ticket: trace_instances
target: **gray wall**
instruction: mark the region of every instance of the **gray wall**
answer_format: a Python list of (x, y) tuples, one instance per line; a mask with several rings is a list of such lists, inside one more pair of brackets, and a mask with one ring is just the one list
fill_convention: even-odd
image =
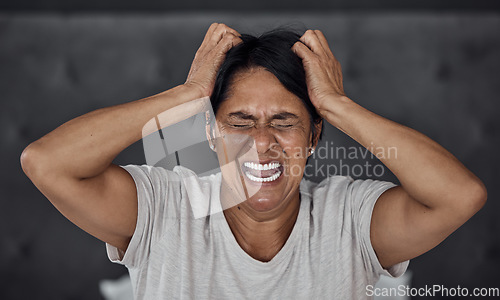
[(320, 11), (329, 10), (384, 11), (415, 11), (413, 10), (440, 12), (445, 11), (485, 11), (500, 10), (500, 3), (495, 0), (408, 0), (404, 1), (396, 0), (326, 0), (289, 0), (285, 1), (273, 0), (233, 1), (223, 0), (192, 0), (176, 1), (144, 0), (139, 1), (129, 0), (102, 0), (98, 1), (80, 0), (69, 1), (65, 0), (3, 0), (0, 4), (0, 10), (12, 12), (40, 11), (47, 12), (62, 12), (66, 13), (79, 12), (134, 12), (183, 11), (201, 10), (206, 11), (233, 11), (238, 10), (242, 11), (267, 12), (279, 13), (285, 11)]
[[(343, 66), (346, 93), (357, 102), (379, 114), (425, 133), (448, 149), (485, 182), (489, 192), (489, 201), (485, 208), (438, 247), (411, 262), (410, 268), (414, 273), (414, 287), (443, 283), (447, 287), (500, 287), (500, 222), (498, 217), (500, 190), (498, 183), (500, 166), (497, 148), (500, 144), (500, 78), (500, 14), (481, 14), (383, 13), (343, 13), (288, 14), (197, 13), (69, 15), (49, 14), (0, 14), (0, 153), (0, 299), (100, 299), (97, 283), (102, 278), (117, 278), (127, 270), (107, 261), (104, 244), (79, 229), (61, 216), (22, 173), (18, 157), (25, 146), (66, 121), (95, 109), (141, 98), (163, 91), (184, 81), (192, 58), (209, 24), (214, 21), (224, 22), (242, 32), (258, 33), (279, 25), (293, 23), (299, 26), (322, 29)], [(144, 163), (144, 156), (140, 141), (129, 148), (117, 158), (116, 163)], [(327, 126), (323, 142), (332, 141), (339, 144), (357, 145), (334, 128)], [(394, 180), (388, 173), (383, 179)]]

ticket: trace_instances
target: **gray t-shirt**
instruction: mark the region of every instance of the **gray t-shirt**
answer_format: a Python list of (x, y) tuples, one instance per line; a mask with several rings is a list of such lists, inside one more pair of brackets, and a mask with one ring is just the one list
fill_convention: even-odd
[(382, 193), (395, 185), (389, 182), (366, 180), (354, 180), (350, 177), (338, 176), (328, 177), (319, 184), (303, 179), (300, 185), (301, 201), (299, 214), (291, 234), (283, 247), (270, 262), (262, 262), (254, 259), (241, 249), (231, 231), (222, 212), (195, 219), (186, 195), (200, 193), (213, 199), (219, 199), (221, 174), (190, 178), (189, 184), (180, 178), (190, 171), (185, 168), (176, 166), (172, 172), (158, 167), (129, 165), (122, 167), (131, 174), (137, 187), (138, 199), (138, 217), (135, 231), (125, 253), (106, 243), (108, 256), (111, 261), (125, 265), (130, 273), (135, 299), (157, 300), (162, 299), (366, 299), (366, 285), (375, 284), (381, 274), (397, 277), (404, 273), (408, 265), (408, 261), (396, 265), (387, 270), (382, 268), (371, 245), (370, 236), (370, 224), (373, 206)]

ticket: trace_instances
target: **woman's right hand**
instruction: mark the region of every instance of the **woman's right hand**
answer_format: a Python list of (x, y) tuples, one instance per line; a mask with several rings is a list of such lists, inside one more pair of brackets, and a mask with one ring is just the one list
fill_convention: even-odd
[(201, 45), (196, 53), (186, 80), (184, 85), (199, 90), (202, 96), (210, 96), (213, 90), (218, 70), (225, 58), (227, 51), (236, 45), (242, 42), (239, 33), (235, 30), (222, 23), (213, 23), (209, 28)]

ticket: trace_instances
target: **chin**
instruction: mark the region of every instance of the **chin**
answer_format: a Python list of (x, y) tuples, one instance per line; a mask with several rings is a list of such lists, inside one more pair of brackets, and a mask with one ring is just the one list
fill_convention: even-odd
[(266, 197), (261, 197), (260, 198), (258, 194), (252, 197), (246, 201), (247, 205), (250, 207), (254, 210), (260, 212), (265, 212), (270, 211), (277, 207), (282, 202), (278, 199), (274, 199)]

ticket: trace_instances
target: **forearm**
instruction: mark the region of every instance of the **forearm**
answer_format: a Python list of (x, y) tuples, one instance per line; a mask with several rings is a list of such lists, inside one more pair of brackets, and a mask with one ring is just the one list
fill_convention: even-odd
[[(201, 97), (197, 90), (182, 85), (159, 94), (139, 100), (119, 105), (96, 110), (76, 118), (65, 123), (30, 145), (23, 153), (23, 157), (29, 157), (29, 168), (39, 169), (43, 172), (49, 171), (77, 178), (89, 178), (97, 175), (104, 171), (118, 154), (130, 145), (142, 138), (144, 125), (153, 118), (165, 111), (176, 106)], [(163, 116), (168, 119), (168, 114)]]
[(426, 136), (414, 130), (386, 119), (367, 110), (345, 97), (340, 97), (329, 102), (328, 106), (324, 108), (323, 115), (329, 122), (350, 136), (374, 154), (395, 174), (402, 186), (411, 197), (430, 208), (446, 207), (450, 208), (461, 205), (470, 206), (470, 199), (481, 198), (485, 191), (481, 181), (451, 154), (438, 144)]

